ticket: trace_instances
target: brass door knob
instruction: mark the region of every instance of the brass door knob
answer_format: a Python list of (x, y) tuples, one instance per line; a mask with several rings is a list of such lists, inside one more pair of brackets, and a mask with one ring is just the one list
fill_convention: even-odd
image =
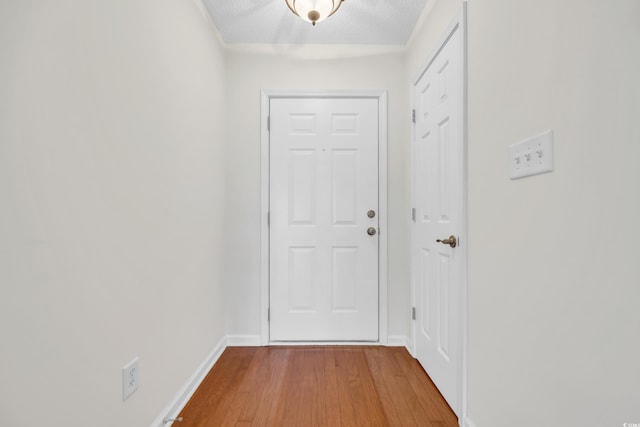
[(369, 227), (367, 230), (367, 234), (371, 236), (375, 235), (377, 231), (375, 227)]
[(457, 241), (455, 236), (452, 235), (448, 238), (443, 240), (439, 239), (436, 240), (436, 242), (446, 244), (444, 245), (449, 245), (450, 247), (455, 248), (457, 245)]

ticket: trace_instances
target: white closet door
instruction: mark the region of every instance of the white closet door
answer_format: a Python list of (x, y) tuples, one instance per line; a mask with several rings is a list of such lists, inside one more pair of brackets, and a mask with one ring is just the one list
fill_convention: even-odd
[[(454, 411), (459, 412), (460, 404), (461, 344), (461, 287), (464, 268), (459, 239), (464, 227), (464, 208), (463, 191), (464, 187), (463, 82), (463, 64), (462, 33), (459, 27), (446, 42), (414, 87), (413, 94), (416, 122), (415, 126), (413, 186), (416, 213), (412, 239), (413, 279), (415, 288), (416, 318), (415, 330), (417, 358)], [(456, 246), (446, 243), (451, 235), (456, 239)]]

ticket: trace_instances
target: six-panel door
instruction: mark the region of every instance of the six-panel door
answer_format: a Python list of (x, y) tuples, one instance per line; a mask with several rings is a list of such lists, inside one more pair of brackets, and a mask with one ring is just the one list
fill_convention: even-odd
[(270, 104), (270, 341), (378, 341), (378, 139), (378, 100), (369, 98), (271, 98)]
[(416, 216), (412, 235), (413, 278), (415, 289), (416, 316), (415, 333), (416, 356), (454, 411), (459, 413), (461, 332), (459, 322), (461, 310), (460, 295), (463, 266), (459, 244), (454, 247), (436, 240), (446, 240), (452, 235), (457, 238), (462, 231), (464, 214), (463, 193), (463, 151), (464, 147), (463, 124), (463, 66), (461, 30), (457, 28), (427, 68), (413, 89), (413, 96), (416, 118), (414, 142), (413, 181)]

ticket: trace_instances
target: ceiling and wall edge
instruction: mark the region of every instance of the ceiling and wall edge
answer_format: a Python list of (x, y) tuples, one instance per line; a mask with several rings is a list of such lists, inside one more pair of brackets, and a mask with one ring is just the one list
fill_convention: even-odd
[(203, 0), (193, 0), (201, 14), (211, 26), (220, 44), (225, 52), (252, 53), (266, 55), (280, 55), (303, 59), (317, 60), (328, 59), (336, 59), (373, 56), (397, 53), (406, 53), (427, 21), (434, 7), (440, 0), (429, 0), (417, 19), (409, 37), (403, 45), (387, 44), (329, 44), (301, 43), (297, 44), (287, 43), (229, 43), (225, 41), (219, 29), (206, 6)]

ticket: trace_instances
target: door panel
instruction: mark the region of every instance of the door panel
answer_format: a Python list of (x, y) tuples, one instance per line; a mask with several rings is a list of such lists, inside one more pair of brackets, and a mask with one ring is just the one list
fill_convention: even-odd
[(316, 164), (317, 162), (315, 150), (292, 150), (289, 154), (289, 177), (288, 187), (290, 191), (288, 202), (289, 204), (289, 217), (291, 225), (314, 225), (316, 212), (315, 205), (317, 197), (315, 193), (316, 189)]
[(336, 150), (332, 152), (332, 201), (333, 225), (344, 225), (357, 226), (357, 215), (358, 167), (358, 150)]
[(458, 414), (460, 406), (461, 328), (459, 324), (462, 309), (461, 294), (464, 267), (459, 244), (455, 248), (436, 241), (445, 239), (452, 235), (459, 239), (464, 227), (463, 172), (464, 161), (463, 56), (461, 29), (457, 28), (427, 68), (413, 89), (413, 95), (416, 118), (414, 137), (414, 160), (413, 183), (416, 214), (413, 229), (412, 250), (416, 308), (415, 348), (416, 356), (454, 411)]
[(378, 211), (378, 100), (369, 98), (272, 98), (270, 102), (270, 233), (270, 341), (378, 341), (378, 235), (366, 234), (369, 227), (378, 228), (378, 217), (368, 218), (368, 210)]
[(316, 311), (315, 300), (313, 293), (313, 286), (314, 268), (317, 263), (317, 252), (315, 247), (289, 247), (288, 260), (288, 279), (290, 284), (288, 297), (288, 309), (291, 311)]

